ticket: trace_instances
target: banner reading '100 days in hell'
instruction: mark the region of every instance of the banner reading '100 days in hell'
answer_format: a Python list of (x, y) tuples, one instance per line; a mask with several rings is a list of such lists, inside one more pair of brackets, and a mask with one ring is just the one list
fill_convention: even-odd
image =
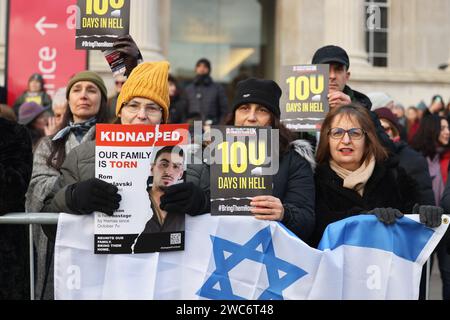
[(284, 125), (292, 131), (319, 131), (324, 118), (329, 110), (328, 97), (329, 66), (324, 64), (319, 65), (305, 65), (283, 66), (281, 73), (281, 84), (283, 93), (281, 99), (281, 120)]
[[(211, 191), (211, 215), (251, 215), (251, 208), (250, 204), (252, 197), (260, 195), (272, 195), (272, 180), (273, 174), (278, 168), (278, 140), (272, 138), (272, 130), (268, 127), (242, 127), (218, 126), (211, 129), (221, 131), (222, 140), (215, 138), (211, 150), (211, 181), (210, 185)], [(213, 133), (214, 137), (220, 136), (219, 132)]]
[(77, 2), (80, 12), (80, 20), (76, 30), (76, 49), (99, 50), (111, 49), (115, 40), (119, 36), (129, 34), (130, 4), (130, 0), (78, 0)]

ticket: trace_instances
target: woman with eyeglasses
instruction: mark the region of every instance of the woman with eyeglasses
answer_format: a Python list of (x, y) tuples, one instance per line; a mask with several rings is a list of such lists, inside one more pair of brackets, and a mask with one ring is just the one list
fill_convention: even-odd
[[(107, 182), (95, 178), (95, 140), (90, 140), (73, 149), (66, 158), (60, 169), (62, 175), (48, 196), (42, 211), (49, 212), (62, 212), (79, 215), (90, 214), (96, 211), (111, 215), (118, 209), (121, 198), (117, 187)], [(121, 90), (116, 105), (117, 123), (127, 125), (139, 124), (144, 125), (153, 125), (167, 123), (169, 106), (168, 81), (169, 62), (165, 61), (142, 63), (134, 68)], [(194, 215), (209, 212), (210, 203), (209, 198), (209, 171), (202, 164), (188, 165), (186, 172), (186, 182), (168, 187), (161, 199), (160, 208), (170, 214), (187, 214)], [(56, 235), (56, 227), (52, 225), (43, 226), (46, 235), (53, 243)]]
[[(95, 211), (111, 215), (119, 208), (121, 197), (116, 186), (102, 180), (95, 178), (95, 140), (84, 143), (71, 152), (62, 166), (62, 177), (49, 198), (44, 209), (49, 212), (63, 212), (75, 214), (90, 214)], [(154, 125), (167, 123), (169, 114), (168, 72), (170, 64), (166, 61), (143, 63), (134, 68), (119, 94), (116, 106), (117, 124), (132, 125)], [(174, 214), (186, 214), (194, 215), (209, 212), (209, 171), (201, 164), (187, 166), (186, 177), (186, 182), (168, 187), (161, 198), (161, 209)], [(46, 229), (50, 236), (54, 235), (55, 230)], [(162, 230), (165, 225), (161, 225)]]
[(315, 175), (316, 195), (316, 225), (311, 242), (312, 246), (317, 247), (325, 229), (329, 224), (348, 217), (360, 214), (375, 214), (378, 219), (386, 224), (392, 224), (405, 213), (411, 213), (418, 194), (414, 181), (408, 177), (403, 169), (398, 167), (396, 163), (388, 158), (387, 152), (377, 137), (374, 124), (368, 111), (359, 105), (351, 104), (330, 110), (322, 125), (320, 140), (316, 156), (317, 166)]

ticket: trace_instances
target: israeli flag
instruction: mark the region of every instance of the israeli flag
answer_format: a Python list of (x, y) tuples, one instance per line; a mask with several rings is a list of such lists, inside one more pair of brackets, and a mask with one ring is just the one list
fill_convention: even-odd
[(326, 229), (318, 249), (311, 248), (279, 223), (260, 221), (248, 216), (230, 217), (204, 215), (196, 217), (186, 216), (185, 251), (128, 255), (95, 255), (93, 247), (94, 241), (94, 221), (92, 216), (81, 216), (60, 214), (55, 250), (55, 299), (196, 299), (256, 300), (281, 299), (417, 299), (422, 266), (439, 242), (448, 226), (448, 217), (443, 215), (443, 223), (439, 228), (431, 229), (418, 222), (418, 215), (405, 216), (394, 225), (386, 226), (371, 215), (361, 215), (342, 220), (332, 224)]

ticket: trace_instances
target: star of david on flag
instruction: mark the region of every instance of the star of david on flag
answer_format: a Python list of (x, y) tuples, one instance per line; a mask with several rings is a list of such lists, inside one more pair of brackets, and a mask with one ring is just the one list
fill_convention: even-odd
[[(211, 236), (211, 240), (213, 245), (213, 251), (216, 267), (213, 273), (205, 282), (197, 294), (202, 297), (210, 299), (241, 300), (246, 298), (235, 294), (233, 291), (229, 276), (229, 272), (245, 259), (259, 263), (265, 266), (268, 278), (269, 287), (263, 291), (257, 300), (282, 300), (283, 296), (282, 291), (300, 278), (307, 274), (307, 272), (295, 265), (276, 257), (271, 235), (269, 225), (255, 234), (248, 242), (243, 245), (218, 237)], [(227, 258), (224, 253), (231, 253)]]

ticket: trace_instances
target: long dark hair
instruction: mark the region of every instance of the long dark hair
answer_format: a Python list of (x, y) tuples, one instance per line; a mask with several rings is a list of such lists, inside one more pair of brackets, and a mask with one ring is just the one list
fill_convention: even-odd
[(362, 129), (365, 131), (365, 149), (363, 154), (362, 161), (370, 162), (370, 155), (374, 156), (376, 161), (380, 162), (388, 158), (388, 154), (386, 150), (380, 142), (377, 136), (375, 127), (370, 115), (366, 108), (356, 104), (350, 104), (335, 108), (334, 108), (328, 113), (322, 125), (319, 144), (316, 154), (316, 159), (318, 164), (324, 164), (329, 162), (331, 158), (329, 139), (329, 131), (334, 119), (338, 116), (352, 117), (357, 120)]
[[(273, 129), (279, 129), (279, 155), (281, 156), (285, 154), (289, 151), (290, 147), (290, 143), (294, 140), (293, 135), (290, 130), (285, 127), (277, 116), (270, 111), (271, 116), (270, 125)], [(227, 125), (234, 125), (235, 121), (235, 111), (228, 114), (225, 119), (224, 124)]]
[(416, 150), (423, 154), (426, 157), (433, 159), (438, 152), (439, 137), (441, 130), (441, 120), (448, 120), (444, 117), (440, 116), (436, 114), (426, 114), (422, 119), (418, 130), (412, 141), (411, 146)]
[[(66, 156), (65, 149), (65, 145), (69, 136), (68, 134), (63, 138), (59, 139), (56, 141), (51, 141), (50, 152), (46, 162), (49, 167), (52, 167), (58, 170), (60, 169), (64, 161)], [(108, 111), (107, 98), (102, 95), (101, 98), (100, 107), (98, 112), (96, 115), (96, 123), (108, 123)], [(68, 126), (70, 121), (73, 121), (73, 115), (67, 102), (66, 112), (64, 113), (62, 121), (58, 129), (58, 131)]]

